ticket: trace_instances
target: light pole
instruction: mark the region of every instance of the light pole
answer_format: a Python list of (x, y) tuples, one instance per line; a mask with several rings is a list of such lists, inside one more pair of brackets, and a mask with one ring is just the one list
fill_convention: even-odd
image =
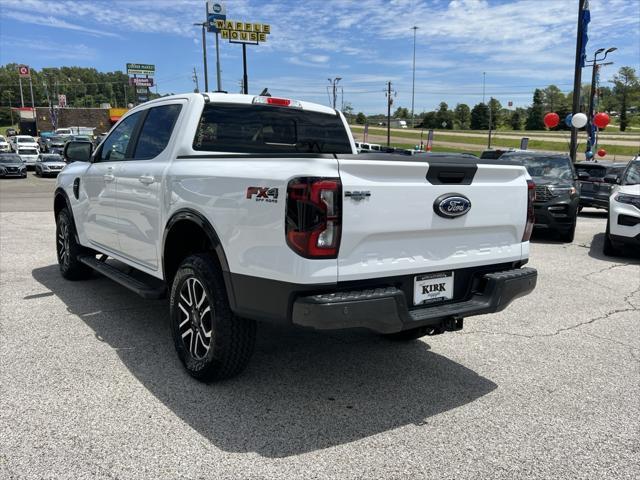
[(207, 22), (203, 22), (201, 23), (194, 23), (193, 26), (201, 26), (202, 30), (202, 37), (203, 55), (204, 77), (205, 88), (205, 92), (209, 92), (208, 83), (208, 71), (207, 64), (206, 41), (206, 30)]
[(335, 110), (336, 109), (336, 105), (337, 91), (336, 92), (337, 83), (343, 78), (339, 77), (335, 77), (334, 79), (329, 78), (328, 80), (330, 83), (332, 87), (332, 101), (333, 109)]
[(413, 70), (412, 93), (411, 114), (412, 116), (412, 128), (416, 127), (415, 126), (414, 106), (415, 78), (415, 71), (416, 49), (416, 32), (419, 27), (414, 25), (412, 28), (414, 33), (413, 38), (414, 36), (413, 49)]
[[(594, 106), (596, 84), (596, 80), (600, 65), (601, 66), (606, 65), (610, 65), (614, 62), (609, 62), (603, 63), (609, 53), (617, 50), (616, 46), (607, 49), (601, 48), (595, 51), (593, 59), (584, 63), (592, 65), (592, 73), (588, 113), (587, 117), (588, 121), (587, 126), (588, 138), (586, 146), (586, 152), (590, 152), (597, 143), (597, 141), (593, 124)], [(599, 54), (604, 53), (603, 58), (597, 58)]]

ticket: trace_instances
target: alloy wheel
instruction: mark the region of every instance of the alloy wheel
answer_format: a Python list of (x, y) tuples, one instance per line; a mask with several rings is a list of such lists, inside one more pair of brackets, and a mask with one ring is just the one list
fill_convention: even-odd
[(58, 236), (57, 241), (58, 255), (60, 263), (64, 265), (68, 265), (70, 244), (69, 237), (69, 225), (63, 221), (58, 228)]
[(195, 359), (201, 360), (205, 358), (211, 346), (212, 339), (213, 317), (213, 310), (201, 282), (196, 277), (188, 277), (184, 282), (180, 290), (180, 298), (178, 304), (180, 316), (178, 330), (185, 348)]

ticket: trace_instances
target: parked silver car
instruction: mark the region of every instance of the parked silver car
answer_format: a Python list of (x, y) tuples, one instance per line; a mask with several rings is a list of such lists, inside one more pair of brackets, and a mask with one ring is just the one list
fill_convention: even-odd
[(35, 174), (41, 176), (56, 176), (66, 165), (65, 161), (64, 161), (62, 156), (58, 154), (40, 154), (35, 164)]

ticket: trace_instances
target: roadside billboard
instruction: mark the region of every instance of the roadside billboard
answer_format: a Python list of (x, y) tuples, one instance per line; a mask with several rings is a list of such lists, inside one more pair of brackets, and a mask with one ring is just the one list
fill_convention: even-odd
[(226, 20), (215, 20), (216, 30), (219, 31), (222, 39), (227, 39), (232, 43), (248, 43), (257, 44), (261, 42), (266, 42), (268, 36), (271, 32), (271, 28), (269, 24), (255, 23)]
[(217, 32), (215, 21), (217, 20), (226, 20), (226, 7), (223, 2), (219, 1), (212, 0), (208, 0), (206, 5), (207, 9), (207, 30), (210, 32)]
[(133, 86), (148, 87), (154, 86), (154, 82), (153, 78), (143, 77), (132, 77), (130, 78), (129, 79), (129, 84)]
[(155, 73), (155, 65), (150, 64), (128, 63), (126, 65), (128, 75), (148, 75), (153, 76)]

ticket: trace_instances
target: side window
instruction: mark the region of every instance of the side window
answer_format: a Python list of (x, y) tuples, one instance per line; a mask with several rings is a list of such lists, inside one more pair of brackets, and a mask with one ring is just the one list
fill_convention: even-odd
[(169, 141), (175, 124), (181, 110), (181, 105), (176, 104), (153, 107), (149, 110), (140, 133), (133, 157), (135, 159), (150, 159), (155, 157), (161, 153), (167, 146)]
[(99, 162), (120, 161), (125, 159), (131, 138), (143, 112), (137, 112), (123, 120), (109, 135), (103, 143), (99, 152), (97, 152), (94, 162)]

